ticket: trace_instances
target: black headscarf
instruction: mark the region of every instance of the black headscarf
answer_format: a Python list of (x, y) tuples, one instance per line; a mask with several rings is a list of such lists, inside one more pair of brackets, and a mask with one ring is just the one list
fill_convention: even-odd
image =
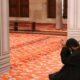
[(74, 47), (78, 47), (79, 46), (79, 42), (75, 39), (73, 38), (71, 38), (66, 41), (66, 46), (69, 48)]

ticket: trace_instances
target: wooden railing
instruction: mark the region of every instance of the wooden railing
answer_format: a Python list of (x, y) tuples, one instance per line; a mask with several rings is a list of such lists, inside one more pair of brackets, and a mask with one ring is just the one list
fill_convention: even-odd
[(26, 29), (26, 28), (30, 26), (32, 28), (28, 30), (35, 31), (36, 31), (36, 23), (35, 22), (27, 21), (19, 20), (21, 21), (11, 20), (10, 21), (10, 29), (16, 31), (21, 30), (18, 28), (22, 27)]

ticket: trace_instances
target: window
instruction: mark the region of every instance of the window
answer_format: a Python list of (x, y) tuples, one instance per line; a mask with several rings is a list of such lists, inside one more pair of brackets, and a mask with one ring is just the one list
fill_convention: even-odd
[(56, 0), (48, 0), (47, 3), (47, 12), (48, 18), (56, 18)]
[(9, 11), (10, 17), (29, 17), (29, 0), (9, 0)]
[(63, 18), (67, 18), (67, 0), (64, 0), (63, 9)]

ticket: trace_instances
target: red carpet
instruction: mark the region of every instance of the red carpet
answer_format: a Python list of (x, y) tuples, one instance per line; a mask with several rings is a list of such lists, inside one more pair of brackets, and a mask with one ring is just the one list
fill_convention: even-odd
[(14, 33), (11, 33), (10, 36), (10, 47), (11, 63), (10, 70), (9, 72), (5, 74), (0, 77), (0, 80), (48, 80), (48, 75), (51, 73), (58, 71), (62, 66), (60, 59), (60, 55), (59, 55), (61, 47), (60, 44), (60, 40), (63, 39), (65, 40), (66, 38), (66, 36), (62, 36), (50, 35), (34, 34), (26, 34), (16, 33), (18, 34)]

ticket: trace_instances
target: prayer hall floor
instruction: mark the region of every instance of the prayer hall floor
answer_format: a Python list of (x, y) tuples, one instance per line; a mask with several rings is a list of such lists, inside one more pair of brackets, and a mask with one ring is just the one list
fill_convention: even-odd
[(61, 48), (60, 41), (62, 39), (66, 40), (67, 37), (65, 36), (51, 35), (35, 34), (15, 33), (10, 33), (10, 65), (11, 63), (10, 67), (10, 71), (9, 72), (5, 74), (0, 76), (0, 80), (48, 80), (48, 75), (51, 73), (53, 73), (59, 70), (62, 66), (62, 64), (60, 58), (60, 52)]

